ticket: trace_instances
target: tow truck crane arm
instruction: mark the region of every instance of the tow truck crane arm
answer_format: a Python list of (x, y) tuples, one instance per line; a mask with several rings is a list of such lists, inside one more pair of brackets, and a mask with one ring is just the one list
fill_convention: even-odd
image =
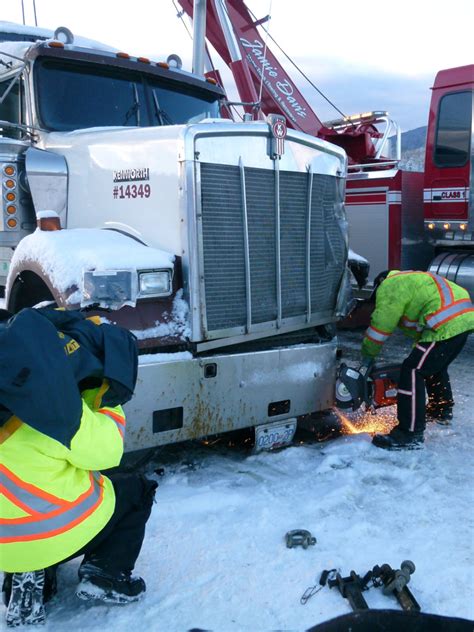
[[(376, 149), (373, 140), (382, 137), (375, 126), (376, 117), (365, 115), (360, 120), (353, 117), (348, 117), (335, 121), (329, 127), (323, 124), (259, 33), (257, 27), (268, 19), (254, 20), (243, 0), (207, 0), (206, 17), (206, 38), (211, 44), (232, 72), (245, 112), (256, 118), (273, 113), (283, 115), (288, 127), (326, 140), (344, 148), (351, 164), (356, 163), (377, 161)], [(178, 0), (185, 13), (193, 18), (193, 0)], [(219, 73), (209, 73), (220, 82)]]
[[(247, 105), (242, 106), (246, 112), (254, 114), (258, 106), (264, 114), (277, 113), (285, 116), (288, 127), (319, 137), (332, 131), (325, 127), (259, 34), (257, 27), (267, 19), (254, 21), (243, 0), (207, 0), (206, 37), (232, 72), (241, 98)], [(192, 18), (193, 14), (193, 0), (178, 0), (184, 11)], [(263, 70), (263, 84), (261, 92), (262, 72)]]

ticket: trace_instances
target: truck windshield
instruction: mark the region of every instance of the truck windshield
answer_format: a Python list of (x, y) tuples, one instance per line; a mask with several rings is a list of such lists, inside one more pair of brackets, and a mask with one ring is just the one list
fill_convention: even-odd
[(57, 131), (69, 131), (93, 127), (126, 126), (135, 126), (144, 127), (187, 123), (210, 117), (219, 118), (219, 103), (217, 95), (212, 93), (168, 81), (163, 82), (138, 72), (130, 72), (89, 64), (66, 63), (53, 60), (42, 60), (36, 66), (37, 103), (42, 124), (46, 129)]
[(213, 95), (201, 95), (192, 92), (188, 89), (171, 89), (165, 85), (153, 81), (149, 84), (152, 95), (154, 118), (154, 124), (160, 124), (165, 125), (197, 122), (205, 118), (219, 118), (219, 113), (218, 102)]

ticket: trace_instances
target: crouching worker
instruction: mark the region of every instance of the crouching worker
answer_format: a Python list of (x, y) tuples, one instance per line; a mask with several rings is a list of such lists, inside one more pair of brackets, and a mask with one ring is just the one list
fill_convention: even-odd
[[(398, 387), (397, 406), (398, 425), (387, 435), (375, 435), (373, 442), (375, 446), (388, 449), (415, 448), (423, 442), (426, 418), (445, 424), (452, 419), (454, 402), (447, 368), (463, 349), (469, 334), (474, 330), (474, 308), (466, 289), (438, 275), (427, 272), (415, 271), (402, 272), (393, 271), (381, 273), (374, 281), (375, 308), (362, 345), (363, 363), (368, 364), (376, 358), (383, 344), (397, 327), (415, 340), (414, 348), (402, 364)], [(428, 406), (425, 401), (425, 387), (428, 393)]]
[[(81, 599), (97, 599), (112, 603), (125, 603), (139, 599), (146, 590), (144, 579), (131, 575), (144, 540), (145, 526), (151, 511), (156, 483), (138, 475), (114, 475), (108, 478), (100, 471), (117, 466), (121, 461), (126, 423), (124, 412), (116, 400), (129, 400), (136, 382), (137, 354), (134, 341), (128, 331), (110, 326), (97, 326), (77, 314), (27, 309), (0, 325), (0, 570), (4, 571), (4, 600), (7, 606), (7, 624), (40, 623), (44, 620), (43, 602), (54, 596), (56, 588), (56, 565), (82, 555), (77, 594)], [(83, 388), (99, 382), (100, 387)]]

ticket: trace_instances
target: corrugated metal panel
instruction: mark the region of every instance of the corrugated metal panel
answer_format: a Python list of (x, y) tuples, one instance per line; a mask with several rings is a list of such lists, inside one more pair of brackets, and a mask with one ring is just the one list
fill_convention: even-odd
[(249, 168), (245, 170), (248, 218), (251, 283), (252, 313), (252, 323), (259, 323), (276, 320), (277, 312), (276, 285), (276, 234), (274, 194), (275, 184), (273, 171), (268, 170)]
[[(245, 260), (241, 176), (239, 167), (202, 163), (201, 168), (201, 208), (207, 327), (210, 331), (246, 325)], [(275, 175), (273, 170), (245, 168), (245, 181), (249, 236), (252, 324), (275, 321), (277, 317)], [(306, 316), (307, 311), (307, 276), (306, 254), (309, 174), (294, 172), (280, 172), (280, 245), (282, 317)], [(311, 314), (333, 309), (344, 264), (344, 240), (334, 214), (334, 203), (337, 189), (335, 177), (315, 174), (313, 178), (311, 214)]]
[(282, 315), (283, 318), (306, 314), (307, 307), (306, 284), (306, 232), (308, 193), (308, 175), (304, 173), (296, 173), (280, 172), (280, 208), (281, 254)]
[(241, 195), (240, 172), (238, 167), (208, 164), (201, 164), (202, 229), (206, 304), (207, 310), (207, 326), (210, 331), (217, 329), (241, 326), (246, 322), (246, 303), (242, 200)]
[(336, 296), (344, 266), (344, 257), (345, 249), (344, 240), (338, 223), (334, 213), (334, 202), (336, 198), (337, 187), (336, 179), (330, 176), (320, 175), (315, 175), (313, 181), (311, 220), (311, 313), (333, 309), (336, 300)]

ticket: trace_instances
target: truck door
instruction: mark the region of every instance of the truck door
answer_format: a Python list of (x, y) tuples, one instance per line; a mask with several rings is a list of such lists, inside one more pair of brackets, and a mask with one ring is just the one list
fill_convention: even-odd
[(425, 216), (433, 220), (441, 220), (462, 221), (468, 219), (468, 211), (470, 180), (473, 125), (473, 92), (469, 90), (447, 93), (439, 101), (434, 139), (431, 156), (427, 155), (427, 176), (430, 175), (430, 181), (426, 181), (425, 200)]

